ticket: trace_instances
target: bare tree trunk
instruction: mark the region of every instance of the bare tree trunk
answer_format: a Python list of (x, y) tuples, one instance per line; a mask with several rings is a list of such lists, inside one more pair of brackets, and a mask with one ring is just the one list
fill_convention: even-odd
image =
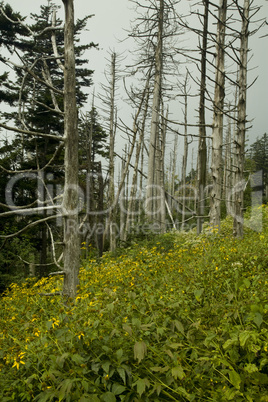
[[(122, 189), (125, 183), (125, 180), (128, 174), (130, 162), (132, 157), (136, 142), (136, 140), (138, 129), (138, 118), (142, 108), (143, 101), (144, 101), (145, 92), (144, 90), (143, 96), (139, 105), (139, 107), (134, 119), (133, 128), (132, 133), (133, 131), (133, 135), (131, 141), (132, 141), (129, 148), (127, 158), (126, 157), (124, 168), (122, 172), (118, 186), (118, 189), (116, 195), (114, 195), (113, 202), (114, 206), (113, 210), (115, 210), (115, 207), (118, 203)], [(108, 220), (108, 221), (107, 227), (111, 227), (111, 221), (110, 219), (114, 216), (110, 214)]]
[(64, 127), (65, 157), (64, 161), (65, 167), (65, 182), (63, 198), (64, 234), (64, 276), (63, 295), (67, 298), (75, 298), (77, 289), (80, 258), (80, 249), (78, 219), (78, 137), (77, 116), (76, 93), (75, 63), (74, 46), (74, 15), (73, 0), (63, 0), (65, 10), (64, 53), (65, 60), (64, 69)]
[(188, 159), (188, 137), (187, 139), (188, 132), (187, 128), (188, 122), (188, 106), (187, 87), (188, 75), (188, 71), (187, 71), (185, 79), (183, 96), (184, 94), (184, 152), (182, 164), (182, 217), (181, 230), (185, 230), (186, 210), (186, 175)]
[[(46, 276), (45, 275), (46, 271), (47, 255), (47, 246), (48, 242), (47, 235), (47, 227), (45, 223), (41, 225), (41, 242), (40, 261), (40, 272), (39, 270), (40, 277)], [(44, 216), (47, 216), (47, 211), (44, 211)]]
[[(126, 189), (129, 185), (124, 181), (121, 192), (120, 197), (120, 204), (119, 202), (120, 208), (120, 240), (122, 241), (126, 241), (126, 208), (128, 208), (128, 202), (127, 197), (128, 197)], [(127, 147), (125, 144), (125, 150), (121, 165), (123, 167), (121, 168), (122, 174), (125, 169), (126, 160), (127, 154)], [(120, 184), (121, 178), (122, 178), (120, 174), (119, 177), (119, 182), (118, 187)]]
[(249, 0), (244, 0), (244, 4), (243, 9), (237, 5), (242, 19), (240, 56), (239, 73), (238, 113), (237, 116), (238, 121), (237, 128), (235, 135), (234, 150), (234, 163), (235, 167), (234, 182), (234, 188), (235, 192), (234, 197), (234, 210), (233, 233), (235, 237), (243, 237), (243, 209), (244, 187), (244, 169), (245, 147), (246, 121), (246, 105), (247, 83), (247, 63), (249, 28), (249, 14), (250, 4)]
[[(170, 187), (170, 193), (172, 197), (174, 197), (175, 189), (175, 182), (177, 166), (178, 150), (178, 136), (179, 135), (175, 134), (174, 141), (173, 153), (171, 169), (171, 177), (170, 182), (171, 180)], [(171, 209), (171, 211), (173, 207), (173, 203), (172, 198), (170, 202)]]
[(209, 0), (203, 0), (204, 6), (203, 38), (201, 52), (201, 73), (200, 92), (199, 115), (199, 135), (198, 158), (198, 171), (197, 175), (198, 179), (198, 189), (197, 212), (197, 233), (200, 234), (202, 230), (203, 219), (204, 211), (205, 196), (204, 191), (206, 184), (207, 158), (206, 130), (205, 123), (205, 103), (206, 81), (206, 67), (207, 47), (208, 25)]
[[(162, 127), (161, 134), (160, 159), (159, 157), (160, 164), (159, 169), (159, 183), (161, 191), (160, 206), (160, 232), (165, 234), (166, 230), (166, 204), (165, 183), (165, 150), (166, 146), (167, 128), (166, 122), (168, 119), (169, 109), (168, 111), (168, 107), (166, 113), (166, 118), (162, 117)], [(162, 107), (163, 112), (162, 113), (164, 116), (164, 108)]]
[(219, 231), (220, 229), (221, 205), (222, 175), (222, 149), (223, 127), (224, 100), (225, 96), (225, 73), (224, 69), (225, 51), (225, 33), (227, 9), (227, 0), (220, 0), (218, 16), (217, 36), (216, 43), (216, 72), (215, 83), (214, 106), (212, 141), (212, 163), (211, 167), (212, 175), (212, 188), (210, 202), (211, 200), (210, 211), (210, 223), (213, 228)]
[[(141, 224), (144, 211), (143, 206), (143, 200), (141, 196), (142, 196), (143, 183), (143, 179), (144, 173), (143, 175), (144, 161), (144, 145), (141, 150), (141, 154), (140, 169), (139, 187), (140, 195), (139, 203), (138, 210), (139, 208), (138, 219), (138, 223)], [(143, 130), (145, 130), (145, 127), (143, 127)], [(144, 137), (143, 139), (144, 142)], [(144, 134), (142, 135), (144, 136)]]
[(115, 178), (114, 169), (114, 155), (115, 133), (115, 89), (116, 79), (115, 75), (116, 61), (116, 54), (112, 52), (111, 65), (111, 77), (110, 100), (111, 104), (110, 105), (110, 134), (109, 157), (109, 204), (110, 208), (109, 217), (109, 226), (110, 248), (111, 251), (115, 251), (116, 247), (116, 240), (115, 217), (115, 210), (114, 201), (115, 195), (114, 182)]
[(229, 196), (231, 190), (232, 162), (232, 123), (230, 115), (228, 119), (228, 124), (226, 136), (225, 141), (226, 142), (225, 147), (224, 163), (223, 192), (223, 199), (225, 200), (227, 213), (230, 209), (231, 208)]
[[(161, 126), (161, 130), (157, 138), (156, 151), (156, 182), (157, 186), (156, 191), (156, 203), (157, 221), (159, 228), (160, 233), (164, 233), (166, 230), (166, 210), (165, 199), (164, 176), (164, 159), (165, 149), (166, 129), (166, 125), (164, 117), (162, 118)], [(164, 111), (162, 106), (162, 116), (163, 116)], [(166, 118), (168, 118), (168, 110), (167, 114)], [(160, 133), (161, 131), (161, 139), (160, 137)]]
[(159, 136), (159, 120), (161, 100), (162, 72), (162, 59), (163, 37), (163, 28), (164, 6), (164, 0), (160, 0), (159, 8), (158, 21), (157, 44), (155, 52), (155, 72), (154, 83), (153, 98), (152, 111), (151, 128), (149, 150), (148, 169), (147, 178), (146, 199), (145, 208), (147, 219), (152, 223), (155, 209), (154, 200), (155, 195), (154, 188), (155, 190), (156, 174), (156, 153), (157, 139)]
[(104, 191), (104, 187), (101, 162), (96, 163), (96, 168), (98, 180), (97, 186), (98, 184), (98, 196), (97, 207), (98, 215), (96, 220), (97, 222), (97, 231), (96, 236), (98, 248), (99, 257), (101, 257), (103, 253), (103, 239), (104, 217), (104, 204), (103, 200), (104, 196), (103, 197)]
[[(136, 153), (134, 166), (134, 170), (132, 180), (132, 184), (130, 194), (130, 198), (128, 206), (126, 222), (126, 236), (129, 231), (131, 223), (131, 219), (135, 210), (135, 197), (137, 192), (138, 176), (138, 167), (143, 144), (144, 140), (144, 136), (146, 119), (148, 111), (149, 95), (150, 95), (149, 88), (149, 79), (146, 85), (146, 96), (142, 122), (139, 138), (136, 149)], [(138, 219), (140, 219), (141, 211), (138, 206)], [(142, 174), (141, 176), (141, 186), (142, 186)], [(139, 187), (141, 192), (142, 187)], [(140, 199), (139, 202), (140, 205)]]

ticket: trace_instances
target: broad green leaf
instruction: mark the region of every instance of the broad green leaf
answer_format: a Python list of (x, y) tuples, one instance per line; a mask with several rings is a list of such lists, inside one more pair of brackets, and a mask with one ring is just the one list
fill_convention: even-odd
[(172, 343), (168, 344), (169, 347), (173, 349), (177, 349), (176, 350), (180, 347), (181, 347), (185, 346), (181, 343)]
[(253, 320), (254, 322), (258, 327), (259, 329), (263, 321), (263, 318), (262, 313), (261, 315), (258, 311), (257, 313), (256, 311), (255, 316)]
[(123, 354), (123, 349), (118, 349), (116, 352), (116, 356), (117, 360), (120, 360), (122, 358)]
[(87, 392), (89, 391), (89, 382), (85, 380), (82, 380), (81, 384), (84, 390)]
[(73, 379), (68, 379), (64, 380), (61, 386), (59, 393), (58, 401), (60, 402), (63, 401), (70, 392), (74, 381)]
[(142, 379), (138, 379), (133, 385), (135, 385), (137, 387), (137, 391), (140, 396), (145, 392), (146, 388), (150, 386), (150, 383), (148, 379), (146, 378)]
[(109, 373), (109, 369), (111, 362), (109, 361), (105, 361), (101, 366), (105, 372), (106, 373), (108, 374)]
[(178, 365), (180, 366), (173, 367), (171, 371), (172, 375), (175, 379), (179, 378), (181, 381), (185, 376), (185, 374), (183, 370), (182, 366)]
[(244, 368), (246, 372), (251, 373), (258, 372), (258, 369), (256, 365), (251, 363), (247, 363), (249, 364), (246, 364)]
[(126, 384), (126, 373), (124, 369), (119, 367), (118, 369), (117, 367), (117, 371), (119, 375), (123, 381), (124, 384)]
[(194, 291), (194, 294), (197, 301), (200, 302), (202, 296), (204, 291), (204, 288), (200, 288), (202, 289), (198, 289)]
[(238, 391), (233, 388), (225, 387), (224, 390), (224, 396), (225, 400), (230, 401), (236, 401), (237, 398), (236, 398), (238, 394)]
[(223, 344), (223, 348), (225, 349), (229, 349), (230, 347), (231, 346), (235, 344), (236, 345), (238, 341), (238, 339), (237, 335), (235, 335), (230, 339), (229, 339)]
[(83, 396), (81, 397), (79, 401), (80, 402), (100, 402), (100, 400), (96, 394), (91, 394), (85, 397), (86, 396)]
[(249, 331), (244, 331), (240, 333), (239, 336), (240, 345), (243, 347), (244, 347), (247, 341), (250, 337), (251, 335)]
[(65, 361), (69, 356), (69, 354), (70, 353), (66, 352), (64, 353), (60, 356), (58, 356), (56, 360), (57, 364), (61, 366), (62, 367)]
[(80, 365), (84, 363), (84, 359), (81, 355), (77, 354), (73, 354), (72, 356), (71, 354), (71, 358), (75, 363)]
[(122, 325), (123, 330), (127, 332), (131, 337), (132, 335), (132, 329), (129, 325), (125, 324)]
[(248, 278), (245, 278), (243, 281), (247, 289), (250, 287), (251, 283)]
[(229, 371), (229, 377), (230, 381), (235, 388), (238, 389), (240, 388), (241, 379), (239, 374), (234, 370), (230, 370), (232, 371)]
[(156, 392), (158, 396), (159, 396), (162, 390), (162, 385), (160, 384), (155, 384), (154, 389)]
[(111, 392), (107, 392), (101, 396), (101, 401), (106, 402), (116, 402), (116, 398), (114, 394)]
[(180, 321), (176, 320), (175, 319), (174, 323), (178, 331), (182, 333), (184, 336), (184, 327), (182, 323)]
[(177, 391), (180, 393), (189, 400), (190, 400), (192, 399), (190, 394), (186, 391), (184, 387), (179, 387), (178, 386)]
[(121, 385), (117, 383), (114, 383), (112, 387), (112, 393), (115, 395), (119, 395), (123, 393), (126, 389), (126, 387)]
[(137, 359), (139, 363), (140, 363), (142, 359), (146, 356), (147, 352), (147, 347), (144, 341), (138, 341), (140, 342), (136, 342), (134, 346), (134, 359)]
[(254, 304), (250, 306), (251, 311), (257, 313), (255, 312), (259, 312), (260, 308), (259, 309), (259, 305)]
[(106, 306), (108, 311), (111, 312), (113, 312), (114, 308), (114, 303), (113, 302), (109, 304), (106, 305), (108, 306)]
[(135, 327), (140, 328), (141, 327), (141, 323), (140, 319), (134, 317), (133, 319), (132, 317), (132, 325)]
[(157, 366), (155, 367), (151, 367), (150, 370), (154, 372), (160, 372), (162, 373), (167, 371), (171, 368), (168, 366), (163, 367)]
[(208, 347), (214, 342), (212, 342), (217, 336), (217, 334), (213, 332), (209, 332), (208, 336), (205, 338), (204, 343), (205, 346)]

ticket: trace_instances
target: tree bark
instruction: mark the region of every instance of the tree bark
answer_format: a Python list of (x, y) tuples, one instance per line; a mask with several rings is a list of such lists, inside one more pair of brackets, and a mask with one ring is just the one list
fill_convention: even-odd
[(115, 196), (114, 181), (115, 180), (114, 173), (114, 154), (115, 132), (115, 87), (116, 79), (115, 75), (116, 63), (116, 54), (112, 52), (111, 59), (111, 76), (110, 99), (110, 133), (109, 156), (109, 205), (110, 209), (109, 216), (109, 228), (110, 250), (115, 252), (116, 246), (115, 210), (114, 201)]
[(206, 128), (205, 125), (205, 103), (206, 81), (206, 68), (207, 46), (208, 28), (208, 24), (209, 0), (203, 0), (204, 6), (203, 38), (201, 52), (201, 74), (200, 91), (199, 114), (199, 134), (198, 157), (198, 190), (197, 213), (197, 232), (199, 235), (202, 231), (203, 218), (202, 217), (204, 214), (204, 191), (206, 184), (207, 160)]
[(183, 89), (184, 105), (184, 112), (183, 110), (184, 118), (184, 151), (182, 163), (182, 217), (181, 230), (185, 230), (186, 212), (186, 177), (188, 158), (188, 98), (187, 91), (188, 71), (186, 74), (185, 81)]
[[(144, 90), (145, 104), (143, 109), (143, 115), (139, 138), (138, 142), (136, 146), (136, 154), (135, 158), (134, 169), (130, 194), (130, 198), (128, 206), (126, 221), (126, 232), (125, 230), (126, 236), (130, 232), (131, 222), (133, 216), (135, 211), (138, 214), (138, 220), (140, 219), (141, 211), (139, 207), (137, 212), (135, 210), (136, 206), (135, 199), (137, 191), (138, 181), (138, 169), (140, 158), (142, 151), (142, 147), (144, 140), (144, 136), (146, 119), (148, 111), (149, 95), (150, 95), (149, 86), (149, 77), (146, 84), (145, 92)], [(140, 192), (142, 188), (142, 184), (141, 184), (139, 191)], [(141, 176), (141, 183), (142, 183), (142, 174)], [(139, 205), (141, 200), (139, 198)]]
[(64, 42), (65, 46), (64, 57), (64, 128), (65, 155), (64, 159), (65, 171), (65, 180), (62, 209), (64, 220), (64, 277), (63, 294), (66, 298), (71, 299), (75, 298), (77, 289), (80, 258), (80, 248), (78, 218), (78, 137), (77, 116), (76, 93), (75, 63), (74, 44), (74, 13), (73, 0), (63, 0), (65, 11), (65, 19)]
[(145, 209), (147, 218), (149, 222), (152, 222), (155, 209), (155, 195), (156, 171), (156, 155), (157, 139), (159, 135), (159, 119), (161, 100), (162, 74), (163, 32), (164, 6), (164, 0), (160, 0), (159, 8), (158, 21), (157, 44), (155, 52), (155, 74), (154, 79), (153, 100), (152, 109), (151, 128), (149, 149), (148, 168), (147, 179), (146, 198)]
[(218, 231), (220, 230), (221, 207), (222, 174), (222, 150), (224, 102), (225, 94), (225, 73), (224, 69), (225, 51), (225, 33), (227, 9), (227, 0), (220, 0), (218, 18), (216, 46), (216, 73), (215, 82), (214, 107), (212, 141), (212, 163), (211, 167), (212, 175), (212, 188), (210, 200), (211, 201), (210, 210), (210, 223), (213, 228)]
[(242, 21), (240, 54), (239, 75), (239, 80), (238, 85), (239, 89), (238, 96), (238, 106), (237, 121), (238, 119), (237, 129), (235, 134), (234, 151), (234, 163), (235, 167), (234, 182), (234, 210), (233, 233), (235, 237), (243, 237), (243, 209), (244, 187), (244, 170), (245, 148), (246, 120), (246, 105), (247, 83), (247, 64), (249, 28), (249, 14), (250, 4), (249, 0), (244, 0), (244, 5), (241, 14)]

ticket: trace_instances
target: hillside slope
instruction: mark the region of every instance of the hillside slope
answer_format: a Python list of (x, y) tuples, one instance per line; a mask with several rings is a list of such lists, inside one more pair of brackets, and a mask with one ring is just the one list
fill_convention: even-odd
[(231, 223), (228, 219), (223, 223), (221, 235), (209, 232), (197, 237), (194, 233), (177, 233), (167, 234), (146, 242), (136, 244), (113, 255), (108, 253), (99, 261), (94, 259), (86, 261), (80, 272), (80, 286), (76, 303), (66, 306), (59, 295), (47, 297), (39, 293), (60, 292), (62, 284), (59, 278), (44, 278), (40, 281), (28, 280), (21, 286), (14, 284), (1, 300), (0, 339), (0, 401), (81, 401), (103, 402), (131, 401), (268, 401), (268, 235), (268, 207), (263, 205), (261, 212), (263, 225), (261, 233), (248, 230), (243, 240), (234, 239), (231, 234)]

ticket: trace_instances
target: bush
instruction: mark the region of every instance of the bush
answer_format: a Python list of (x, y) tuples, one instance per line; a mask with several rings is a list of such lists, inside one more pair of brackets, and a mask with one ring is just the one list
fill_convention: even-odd
[(22, 286), (14, 285), (1, 301), (0, 401), (126, 401), (268, 401), (267, 385), (268, 381), (268, 320), (267, 273), (268, 255), (267, 248), (268, 208), (263, 206), (263, 229), (261, 233), (248, 230), (244, 239), (234, 239), (231, 235), (231, 226), (228, 220), (223, 225), (223, 235), (207, 233), (197, 236), (193, 233), (183, 234), (175, 233), (161, 236), (145, 244), (137, 244), (115, 256), (107, 253), (98, 261), (92, 258), (80, 271), (80, 287), (75, 304), (66, 306), (59, 296), (45, 297), (38, 293), (60, 291), (62, 284), (60, 279), (43, 279), (36, 283), (27, 280)]

